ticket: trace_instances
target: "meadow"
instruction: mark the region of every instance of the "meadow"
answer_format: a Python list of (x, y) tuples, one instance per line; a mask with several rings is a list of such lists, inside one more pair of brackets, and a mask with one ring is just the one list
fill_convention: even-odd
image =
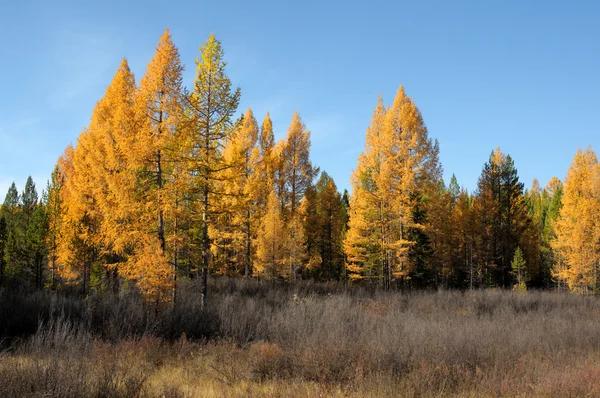
[(220, 278), (210, 280), (210, 295), (204, 308), (195, 284), (182, 286), (176, 307), (163, 309), (144, 302), (134, 290), (122, 289), (121, 295), (93, 294), (85, 297), (47, 292), (1, 291), (0, 299), (0, 397), (282, 397), (477, 396), (596, 396), (600, 394), (600, 302), (594, 297), (547, 291), (519, 293), (504, 290), (389, 292), (332, 284), (298, 283), (294, 285)]

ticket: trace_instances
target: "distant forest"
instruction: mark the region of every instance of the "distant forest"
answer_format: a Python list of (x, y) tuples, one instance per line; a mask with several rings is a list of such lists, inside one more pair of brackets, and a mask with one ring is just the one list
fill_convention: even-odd
[(293, 284), (296, 280), (335, 281), (389, 289), (469, 289), (493, 287), (522, 290), (529, 288), (560, 288), (591, 295), (600, 291), (600, 166), (593, 150), (578, 151), (563, 183), (555, 177), (544, 188), (536, 181), (525, 191), (511, 157), (495, 148), (483, 167), (475, 192), (463, 190), (454, 175), (447, 186), (443, 181), (437, 141), (431, 139), (419, 110), (401, 86), (389, 106), (379, 98), (366, 134), (366, 145), (352, 174), (352, 192), (339, 192), (333, 179), (310, 161), (310, 133), (297, 112), (293, 115), (285, 138), (276, 143), (268, 112), (260, 125), (250, 108), (236, 120), (241, 91), (227, 77), (222, 45), (212, 34), (200, 49), (192, 85), (184, 86), (179, 54), (168, 30), (163, 33), (143, 77), (137, 82), (124, 59), (75, 145), (65, 148), (41, 196), (30, 177), (20, 195), (13, 182), (0, 209), (0, 287), (21, 286), (38, 289), (76, 290), (85, 295), (95, 292), (117, 293), (126, 286), (136, 286), (150, 303), (175, 303), (180, 282), (196, 278), (205, 298), (208, 275), (226, 275)]

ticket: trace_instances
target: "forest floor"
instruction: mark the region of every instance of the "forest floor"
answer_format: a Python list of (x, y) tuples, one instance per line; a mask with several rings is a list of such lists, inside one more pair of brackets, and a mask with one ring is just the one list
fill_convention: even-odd
[(176, 308), (154, 312), (134, 294), (93, 295), (83, 299), (40, 292), (31, 294), (0, 292), (0, 337), (0, 379), (0, 397), (269, 397), (490, 396), (600, 396), (600, 300), (556, 292), (515, 293), (507, 291), (373, 292), (330, 285), (271, 286), (247, 281), (215, 280), (207, 304), (203, 309), (193, 288), (183, 289)]

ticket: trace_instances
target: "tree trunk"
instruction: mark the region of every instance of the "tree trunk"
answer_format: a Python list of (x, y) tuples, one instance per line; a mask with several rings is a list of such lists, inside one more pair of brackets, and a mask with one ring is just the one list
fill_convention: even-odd
[(159, 149), (157, 152), (157, 184), (160, 198), (159, 202), (158, 217), (158, 237), (160, 244), (161, 249), (164, 255), (166, 249), (165, 235), (164, 228), (164, 219), (162, 207), (162, 190), (163, 186), (162, 171), (161, 156), (161, 152)]
[(251, 251), (251, 226), (250, 219), (251, 217), (250, 210), (248, 210), (247, 213), (246, 243), (245, 264), (245, 275), (247, 278), (250, 274)]
[(202, 219), (202, 261), (201, 272), (202, 294), (204, 306), (206, 304), (207, 298), (207, 280), (209, 257), (209, 253), (210, 245), (208, 233), (207, 215), (208, 209), (208, 193), (207, 188), (205, 188), (204, 197), (204, 207)]

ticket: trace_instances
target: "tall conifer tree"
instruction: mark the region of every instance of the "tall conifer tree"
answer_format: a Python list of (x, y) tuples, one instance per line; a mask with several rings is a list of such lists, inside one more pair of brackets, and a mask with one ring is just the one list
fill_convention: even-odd
[(414, 218), (418, 203), (432, 183), (438, 179), (441, 171), (437, 154), (437, 144), (430, 139), (420, 113), (410, 98), (405, 95), (404, 89), (400, 86), (393, 104), (388, 108), (384, 107), (381, 98), (375, 110), (371, 125), (367, 131), (367, 139), (365, 150), (361, 155), (352, 179), (353, 189), (350, 205), (350, 227), (345, 242), (349, 265), (349, 270), (353, 278), (378, 278), (387, 290), (393, 280), (408, 277), (411, 270), (408, 254), (410, 247), (416, 243), (408, 234), (409, 228), (421, 229), (426, 227)]
[(551, 242), (558, 255), (558, 260), (554, 275), (560, 280), (565, 281), (570, 290), (586, 294), (598, 292), (598, 286), (600, 255), (600, 250), (598, 245), (600, 234), (600, 167), (595, 153), (589, 148), (584, 151), (578, 151), (573, 160), (565, 179), (563, 203), (559, 218), (556, 222), (556, 238)]
[(190, 172), (193, 177), (193, 187), (197, 209), (194, 210), (195, 220), (199, 225), (199, 245), (201, 253), (197, 269), (202, 278), (204, 298), (207, 294), (207, 279), (210, 263), (211, 238), (209, 234), (209, 228), (215, 228), (215, 217), (223, 210), (219, 207), (220, 199), (224, 193), (218, 189), (218, 182), (223, 178), (223, 174), (229, 167), (223, 160), (222, 152), (224, 144), (233, 131), (232, 117), (237, 109), (240, 98), (240, 88), (233, 90), (230, 81), (225, 72), (224, 52), (219, 41), (212, 34), (200, 49), (201, 55), (196, 61), (196, 75), (192, 91), (188, 97), (188, 112), (191, 126), (185, 150), (189, 160)]
[(281, 172), (280, 177), (283, 183), (282, 201), (284, 205), (282, 209), (289, 236), (289, 251), (288, 255), (289, 273), (291, 280), (295, 279), (300, 267), (302, 259), (306, 256), (303, 233), (302, 219), (300, 207), (306, 193), (311, 187), (318, 170), (312, 164), (310, 160), (310, 133), (302, 122), (297, 111), (293, 116), (280, 152)]
[(156, 300), (168, 300), (176, 298), (176, 280), (178, 264), (178, 255), (182, 242), (182, 203), (188, 189), (185, 181), (180, 180), (185, 177), (181, 170), (181, 164), (184, 160), (180, 150), (185, 146), (184, 121), (184, 108), (185, 104), (182, 83), (182, 74), (184, 69), (180, 62), (179, 52), (173, 41), (168, 28), (161, 37), (156, 47), (155, 53), (149, 63), (135, 96), (135, 116), (138, 121), (137, 129), (130, 135), (129, 168), (135, 177), (130, 208), (132, 231), (135, 235), (134, 251), (127, 263), (127, 272), (132, 278), (141, 273), (147, 276), (147, 281), (142, 281), (145, 290), (151, 291)]

